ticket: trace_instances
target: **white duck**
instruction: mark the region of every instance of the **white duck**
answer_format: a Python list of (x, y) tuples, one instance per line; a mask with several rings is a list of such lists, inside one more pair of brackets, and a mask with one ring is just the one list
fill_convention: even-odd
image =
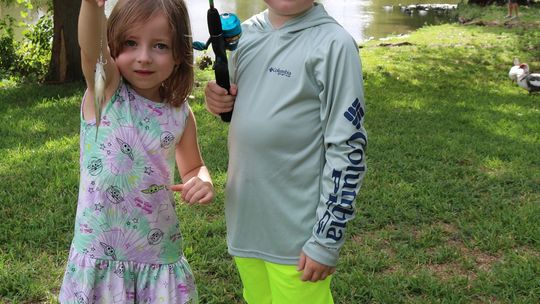
[(522, 75), (524, 72), (522, 68), (520, 67), (520, 63), (518, 58), (515, 58), (512, 66), (508, 74), (509, 78), (514, 81), (517, 82), (518, 75)]
[(530, 73), (529, 66), (525, 63), (519, 65), (519, 69), (516, 71), (518, 72), (517, 77), (516, 76), (518, 85), (526, 90), (530, 93), (540, 92), (540, 73)]

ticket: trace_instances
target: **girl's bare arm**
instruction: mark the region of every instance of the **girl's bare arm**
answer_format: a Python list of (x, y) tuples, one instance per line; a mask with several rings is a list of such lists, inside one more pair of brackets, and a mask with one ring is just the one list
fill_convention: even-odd
[(196, 125), (193, 113), (190, 110), (182, 138), (176, 147), (176, 158), (177, 164), (183, 184), (169, 186), (171, 190), (180, 192), (183, 200), (188, 203), (200, 203), (204, 204), (209, 203), (214, 199), (214, 190), (212, 180), (208, 171), (202, 159), (197, 139)]
[[(103, 54), (103, 61), (107, 63), (104, 66), (106, 78), (105, 89), (106, 100), (109, 100), (117, 86), (119, 81), (119, 73), (109, 52), (107, 38), (106, 34), (107, 28), (106, 18), (104, 12), (104, 0), (82, 0), (78, 23), (78, 39), (81, 52), (81, 65), (88, 89), (86, 96), (86, 100), (93, 100), (94, 94), (94, 75), (97, 62), (101, 53)], [(94, 118), (94, 109), (91, 102), (85, 102), (83, 111), (86, 119)]]

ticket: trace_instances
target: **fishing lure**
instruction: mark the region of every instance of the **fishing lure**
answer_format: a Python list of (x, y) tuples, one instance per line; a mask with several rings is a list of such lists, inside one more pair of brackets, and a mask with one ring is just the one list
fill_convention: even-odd
[[(106, 76), (104, 67), (107, 63), (103, 58), (103, 28), (102, 30), (103, 22), (100, 27), (100, 54), (96, 65), (94, 79), (94, 108), (96, 127), (96, 135), (95, 140), (97, 141), (99, 127), (101, 120), (101, 114), (103, 105), (105, 101), (105, 92)], [(110, 14), (112, 10), (117, 1), (113, 0), (114, 1), (106, 1), (104, 5), (104, 13), (107, 19)]]
[(96, 64), (95, 74), (94, 79), (94, 107), (96, 123), (96, 136), (95, 140), (97, 141), (98, 131), (101, 120), (101, 116), (102, 106), (105, 100), (105, 82), (106, 78), (104, 69), (104, 65), (106, 64), (103, 60), (102, 55), (100, 55), (100, 58)]

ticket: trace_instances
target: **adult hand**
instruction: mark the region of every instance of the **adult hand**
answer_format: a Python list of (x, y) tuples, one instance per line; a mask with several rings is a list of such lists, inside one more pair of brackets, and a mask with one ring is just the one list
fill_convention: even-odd
[(230, 95), (227, 90), (221, 87), (214, 81), (209, 81), (205, 88), (205, 95), (206, 107), (208, 111), (215, 115), (232, 111), (237, 93), (237, 87), (235, 84), (231, 84), (230, 91)]
[(309, 281), (314, 282), (326, 279), (327, 277), (335, 272), (335, 267), (330, 266), (322, 264), (312, 259), (306, 255), (303, 251), (300, 256), (300, 260), (298, 264), (297, 270), (303, 272), (301, 279), (303, 281)]
[(214, 189), (212, 183), (203, 181), (197, 177), (193, 177), (186, 182), (182, 184), (170, 185), (169, 189), (173, 191), (180, 192), (182, 200), (188, 204), (196, 204), (194, 203), (207, 204), (213, 201), (214, 195)]

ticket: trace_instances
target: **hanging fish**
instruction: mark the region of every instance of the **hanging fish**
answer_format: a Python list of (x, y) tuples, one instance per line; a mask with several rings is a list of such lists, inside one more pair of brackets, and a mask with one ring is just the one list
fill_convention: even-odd
[(96, 124), (96, 140), (97, 142), (98, 130), (101, 120), (101, 112), (105, 99), (105, 78), (104, 63), (100, 59), (96, 65), (94, 84), (94, 105)]

